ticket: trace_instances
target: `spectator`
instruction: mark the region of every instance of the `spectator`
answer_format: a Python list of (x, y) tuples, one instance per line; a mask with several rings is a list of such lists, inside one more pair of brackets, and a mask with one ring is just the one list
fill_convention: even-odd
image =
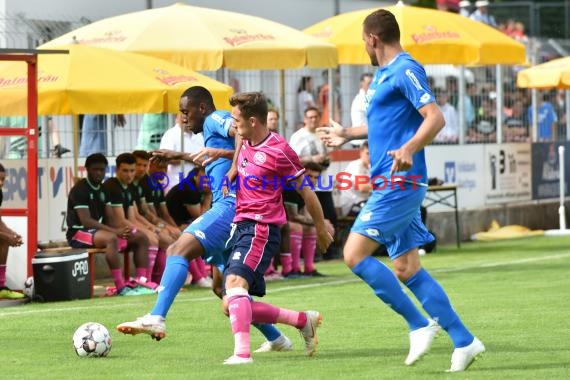
[[(369, 141), (365, 140), (360, 147), (360, 158), (350, 162), (343, 172), (346, 177), (350, 175), (347, 179), (350, 181), (350, 185), (348, 189), (344, 189), (340, 191), (340, 200), (341, 214), (344, 216), (356, 216), (362, 207), (362, 203), (367, 200), (372, 190), (372, 185), (370, 182), (370, 160), (368, 142)], [(368, 177), (368, 183), (363, 184), (357, 178)]]
[[(321, 109), (322, 112), (320, 121), (322, 126), (328, 126), (329, 124), (330, 111), (329, 110), (330, 86), (328, 78), (328, 70), (323, 70), (322, 74), (324, 83), (320, 88), (318, 98), (318, 105)], [(341, 115), (341, 105), (339, 85), (340, 85), (340, 73), (338, 69), (333, 70), (334, 101), (334, 105), (332, 115), (333, 120), (340, 121)]]
[[(351, 123), (353, 127), (367, 125), (367, 114), (366, 116), (368, 102), (366, 96), (368, 89), (373, 78), (373, 73), (363, 73), (360, 78), (360, 88), (357, 94), (354, 98), (351, 107)], [(350, 143), (356, 147), (360, 146), (365, 140), (354, 140)]]
[(444, 89), (435, 91), (437, 105), (438, 105), (445, 119), (445, 125), (436, 136), (433, 141), (439, 143), (457, 143), (459, 139), (459, 125), (457, 112), (454, 106), (448, 102), (448, 94)]
[[(539, 141), (555, 141), (557, 138), (557, 126), (558, 118), (553, 105), (551, 102), (552, 96), (549, 91), (545, 91), (542, 95), (538, 108), (538, 137)], [(529, 121), (533, 121), (533, 111), (532, 106), (529, 106), (527, 116)]]
[(463, 0), (459, 2), (459, 6), (460, 8), (459, 13), (460, 15), (468, 18), (471, 12), (471, 2), (468, 0)]
[(481, 102), (481, 106), (478, 112), (478, 117), (474, 124), (468, 130), (468, 142), (475, 143), (481, 143), (496, 142), (496, 109), (494, 100), (488, 97), (484, 97)]
[(162, 113), (152, 114), (148, 113), (143, 115), (137, 142), (137, 149), (149, 151), (156, 150), (160, 148), (161, 139), (169, 126), (169, 113)]
[(313, 81), (312, 77), (308, 76), (302, 76), (297, 92), (297, 102), (296, 125), (296, 129), (298, 129), (302, 126), (304, 118), (304, 112), (307, 108), (312, 107), (316, 107), (316, 103), (313, 94)]
[[(79, 156), (86, 157), (94, 153), (100, 153), (107, 154), (107, 115), (102, 115), (87, 114), (83, 116)], [(124, 115), (114, 115), (113, 120), (114, 126), (123, 127), (126, 123)]]
[[(178, 115), (174, 126), (166, 131), (163, 136), (160, 145), (160, 149), (165, 149), (179, 152), (192, 153), (197, 152), (203, 148), (204, 148), (204, 139), (202, 133), (194, 134), (191, 130), (187, 129), (187, 125), (181, 125), (180, 115)], [(168, 192), (173, 187), (180, 182), (180, 177), (183, 177), (185, 172), (191, 170), (194, 166), (193, 164), (186, 162), (183, 166), (180, 160), (169, 161), (167, 173), (168, 179), (168, 184), (164, 191)], [(182, 132), (182, 128), (184, 128), (184, 133)]]
[(511, 111), (511, 116), (505, 118), (504, 124), (505, 128), (505, 142), (523, 142), (529, 140), (528, 121), (527, 116), (525, 112), (524, 105), (521, 100), (515, 100), (512, 105)]
[(458, 0), (436, 0), (436, 6), (438, 10), (455, 13), (459, 13), (460, 5), (459, 6), (460, 1)]
[[(8, 227), (0, 217), (0, 299), (22, 299), (26, 298), (24, 294), (13, 291), (6, 286), (6, 282), (7, 260), (10, 247), (20, 247), (23, 243), (22, 236)], [(0, 163), (0, 207), (3, 199), (2, 190), (6, 177), (6, 172), (4, 166)]]
[(270, 131), (277, 133), (279, 133), (279, 113), (276, 109), (272, 108), (271, 107), (268, 111), (267, 120), (267, 126)]
[[(27, 138), (22, 136), (12, 136), (8, 137), (0, 137), (0, 157), (11, 159), (18, 159), (27, 157)], [(61, 146), (60, 141), (59, 131), (51, 116), (37, 118), (37, 123), (39, 134), (38, 138), (42, 136), (42, 123), (46, 121), (48, 133), (51, 138), (51, 153), (59, 159), (64, 154), (71, 151), (67, 148)], [(5, 116), (0, 118), (0, 128), (28, 128), (27, 117), (23, 116)], [(39, 149), (45, 146), (43, 143), (39, 142)]]
[(489, 14), (488, 5), (489, 7), (489, 1), (485, 0), (479, 0), (475, 2), (476, 11), (471, 14), (470, 18), (476, 21), (478, 21), (488, 25), (492, 27), (497, 28), (497, 24), (494, 17)]

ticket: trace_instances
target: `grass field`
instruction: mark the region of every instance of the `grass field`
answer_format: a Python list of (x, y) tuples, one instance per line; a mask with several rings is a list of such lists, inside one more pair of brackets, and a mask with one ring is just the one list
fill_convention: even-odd
[[(464, 244), (459, 250), (454, 247), (440, 247), (437, 253), (426, 256), (423, 263), (446, 289), (455, 308), (469, 327), (486, 345), (488, 352), (465, 373), (453, 374), (443, 373), (449, 366), (452, 345), (446, 334), (440, 334), (429, 355), (413, 367), (406, 367), (403, 362), (408, 350), (408, 338), (404, 322), (374, 296), (369, 288), (358, 280), (341, 262), (317, 263), (318, 270), (330, 276), (324, 278), (288, 280), (269, 283), (268, 302), (295, 309), (317, 309), (324, 315), (317, 357), (309, 359), (304, 356), (302, 339), (295, 329), (286, 326), (282, 329), (295, 343), (293, 352), (255, 354), (253, 366), (222, 366), (222, 361), (232, 353), (233, 341), (228, 320), (221, 314), (218, 300), (207, 290), (188, 290), (179, 294), (168, 318), (168, 338), (157, 343), (146, 336), (125, 336), (113, 330), (115, 325), (148, 312), (154, 303), (155, 296), (124, 298), (119, 297), (56, 303), (36, 304), (0, 309), (1, 378), (52, 379), (108, 378), (113, 379), (367, 379), (417, 379), (443, 378), (466, 379), (570, 379), (570, 237), (541, 237), (509, 242)], [(100, 322), (110, 329), (113, 339), (113, 348), (108, 358), (77, 358), (72, 348), (71, 337), (76, 327), (87, 321)], [(252, 347), (256, 348), (263, 340), (258, 331), (252, 331)]]

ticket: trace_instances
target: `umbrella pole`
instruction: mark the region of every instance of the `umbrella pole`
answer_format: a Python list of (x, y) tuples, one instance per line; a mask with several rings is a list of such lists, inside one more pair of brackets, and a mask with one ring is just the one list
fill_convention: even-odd
[(499, 63), (496, 66), (496, 110), (497, 114), (496, 121), (496, 129), (497, 137), (496, 142), (500, 145), (503, 141), (503, 130), (502, 126), (503, 104), (503, 74), (502, 67)]
[(570, 90), (566, 90), (565, 93), (565, 99), (566, 119), (566, 140), (570, 140)]
[(459, 144), (462, 145), (465, 143), (466, 128), (465, 123), (465, 91), (466, 93), (465, 84), (465, 66), (461, 65), (459, 68), (459, 95), (458, 102), (459, 124)]
[(73, 114), (72, 117), (73, 142), (73, 172), (74, 180), (78, 178), (78, 165), (79, 143), (79, 117), (77, 114)]
[(287, 133), (287, 127), (285, 119), (285, 107), (286, 103), (285, 98), (285, 70), (279, 70), (279, 94), (280, 94), (279, 98), (280, 110), (279, 115), (280, 121), (279, 119), (280, 125), (281, 134), (286, 140), (290, 139)]

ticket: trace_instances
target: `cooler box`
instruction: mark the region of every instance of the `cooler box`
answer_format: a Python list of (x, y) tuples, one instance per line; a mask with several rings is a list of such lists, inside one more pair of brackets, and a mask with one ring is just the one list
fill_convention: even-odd
[(88, 260), (88, 253), (84, 250), (71, 250), (62, 252), (38, 252), (32, 260), (35, 294), (39, 301), (55, 301), (79, 299), (85, 299), (90, 298), (90, 284)]

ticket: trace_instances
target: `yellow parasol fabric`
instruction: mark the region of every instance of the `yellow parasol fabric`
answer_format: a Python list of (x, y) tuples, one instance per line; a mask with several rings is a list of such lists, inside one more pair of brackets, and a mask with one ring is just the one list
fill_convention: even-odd
[(126, 14), (101, 20), (77, 29), (43, 45), (43, 47), (52, 48), (72, 43), (98, 46), (116, 50), (135, 52), (161, 58), (194, 70), (216, 70), (223, 67), (236, 70), (251, 69), (281, 69), (298, 68), (306, 66), (321, 68), (337, 66), (337, 54), (334, 45), (307, 35), (298, 30), (266, 19), (238, 13), (191, 6), (179, 3), (171, 6)]
[[(402, 47), (423, 64), (483, 65), (488, 64), (522, 64), (526, 61), (524, 45), (487, 25), (453, 13), (419, 7), (405, 6), (401, 2), (394, 6), (382, 7), (394, 14), (400, 26)], [(362, 27), (364, 19), (377, 8), (344, 13), (324, 20), (304, 30), (307, 34), (315, 36), (334, 44), (338, 48), (339, 64), (370, 64), (370, 59), (365, 51), (362, 36)]]
[(570, 56), (543, 63), (521, 71), (517, 75), (517, 86), (524, 88), (533, 88), (544, 89), (549, 88), (570, 89)]
[[(179, 108), (179, 99), (184, 90), (192, 86), (199, 85), (208, 88), (212, 94), (217, 107), (229, 109), (229, 98), (232, 92), (231, 87), (185, 68), (163, 60), (143, 55), (80, 45), (61, 46), (70, 54), (39, 54), (38, 59), (38, 114), (43, 115), (81, 114), (88, 113), (157, 113), (164, 112), (177, 113)], [(24, 115), (27, 111), (26, 64), (21, 62), (0, 62), (0, 115)]]

